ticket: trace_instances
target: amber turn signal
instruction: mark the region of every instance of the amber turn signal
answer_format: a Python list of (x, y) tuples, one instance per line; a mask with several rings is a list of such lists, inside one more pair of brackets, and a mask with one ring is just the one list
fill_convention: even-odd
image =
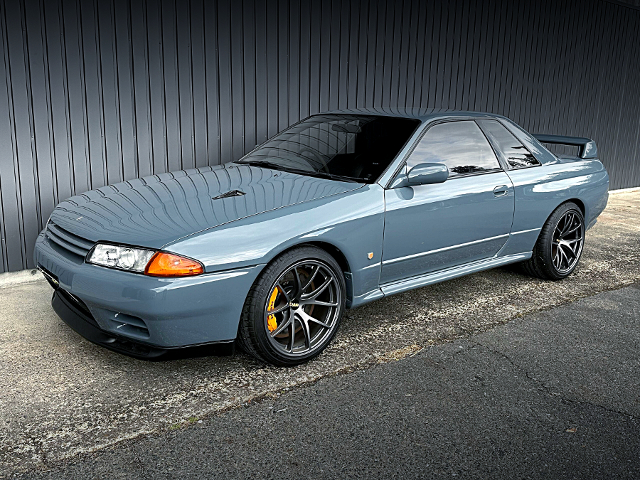
[(176, 277), (197, 275), (202, 274), (204, 270), (202, 264), (195, 260), (164, 252), (157, 252), (150, 260), (147, 265), (144, 273), (149, 276), (168, 277)]

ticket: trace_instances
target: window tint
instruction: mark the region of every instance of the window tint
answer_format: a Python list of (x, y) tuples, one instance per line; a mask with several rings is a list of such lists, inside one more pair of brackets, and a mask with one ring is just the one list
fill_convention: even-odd
[(494, 143), (503, 154), (505, 160), (510, 168), (521, 168), (540, 165), (537, 159), (524, 147), (520, 141), (499, 122), (495, 120), (479, 120), (480, 124), (487, 135)]
[(457, 121), (435, 125), (430, 128), (421, 140), (406, 163), (409, 169), (420, 163), (444, 163), (449, 169), (449, 176), (451, 177), (492, 171), (500, 169), (499, 163), (491, 147), (479, 127), (472, 121)]
[(372, 183), (381, 175), (420, 124), (419, 120), (380, 116), (336, 114), (315, 115), (280, 133), (245, 157), (239, 162), (314, 176), (344, 177), (358, 181)]

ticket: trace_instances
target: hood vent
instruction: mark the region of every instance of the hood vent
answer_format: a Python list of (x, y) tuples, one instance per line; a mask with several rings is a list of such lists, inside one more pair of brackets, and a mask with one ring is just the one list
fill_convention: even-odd
[(245, 195), (245, 193), (241, 191), (237, 190), (232, 190), (214, 197), (211, 199), (215, 200), (227, 198), (232, 197), (241, 196)]

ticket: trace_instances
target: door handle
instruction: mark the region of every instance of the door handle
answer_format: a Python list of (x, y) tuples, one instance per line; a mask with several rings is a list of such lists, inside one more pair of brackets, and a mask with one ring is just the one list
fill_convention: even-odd
[(508, 190), (508, 186), (504, 185), (500, 185), (502, 186), (496, 186), (493, 190), (494, 195), (497, 197), (507, 195), (509, 188)]

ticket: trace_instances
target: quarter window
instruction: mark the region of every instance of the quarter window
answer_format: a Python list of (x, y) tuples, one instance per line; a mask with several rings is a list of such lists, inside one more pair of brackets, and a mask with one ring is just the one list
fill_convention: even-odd
[(456, 121), (436, 125), (430, 128), (422, 138), (407, 161), (408, 169), (420, 163), (443, 163), (448, 166), (450, 178), (465, 175), (483, 173), (500, 170), (500, 165), (494, 153), (485, 136), (474, 121)]
[(526, 148), (520, 141), (499, 122), (495, 120), (479, 120), (479, 123), (487, 135), (494, 143), (504, 156), (504, 159), (511, 169), (523, 168), (540, 165), (540, 163)]

